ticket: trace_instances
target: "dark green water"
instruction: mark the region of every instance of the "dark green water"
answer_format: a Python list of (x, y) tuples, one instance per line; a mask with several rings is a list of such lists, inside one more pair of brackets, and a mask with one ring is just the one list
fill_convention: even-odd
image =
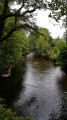
[(46, 60), (33, 57), (33, 53), (32, 53), (27, 56), (27, 58), (25, 64), (22, 66), (17, 65), (16, 69), (14, 70), (13, 70), (11, 78), (6, 80), (0, 80), (0, 97), (6, 99), (6, 102), (8, 106), (17, 107), (17, 114), (23, 116), (28, 116), (36, 118), (34, 119), (37, 120), (64, 120), (64, 116), (65, 118), (67, 115), (67, 79), (67, 75), (62, 71), (60, 67), (56, 66), (54, 66), (51, 62)]

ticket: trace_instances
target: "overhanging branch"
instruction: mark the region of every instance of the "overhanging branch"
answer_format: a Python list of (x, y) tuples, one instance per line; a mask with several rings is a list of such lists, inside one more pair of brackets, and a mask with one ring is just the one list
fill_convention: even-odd
[(7, 32), (9, 33), (2, 38), (0, 38), (0, 42), (2, 42), (11, 36), (12, 34), (15, 30), (15, 28), (12, 28), (10, 32)]
[(2, 38), (0, 38), (0, 42), (2, 42), (10, 37), (14, 31), (17, 31), (21, 29), (30, 29), (45, 37), (45, 35), (39, 32), (37, 27), (36, 26), (32, 26), (28, 24), (22, 24), (22, 25), (15, 27), (10, 30), (11, 31), (7, 33), (7, 35)]
[(39, 8), (40, 7), (35, 8), (35, 7), (31, 10), (27, 10), (21, 14), (20, 12), (21, 8), (22, 10), (23, 4), (20, 9), (17, 11), (15, 12), (17, 13), (11, 13), (5, 16), (4, 15), (0, 15), (0, 21), (4, 20), (10, 17), (16, 17), (17, 14), (17, 17), (22, 17), (28, 13), (33, 13), (35, 10)]

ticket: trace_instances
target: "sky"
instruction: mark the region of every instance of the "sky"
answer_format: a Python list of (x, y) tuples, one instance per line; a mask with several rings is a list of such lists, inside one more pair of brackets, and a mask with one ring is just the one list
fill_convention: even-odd
[(62, 28), (62, 22), (61, 20), (58, 24), (54, 19), (49, 18), (48, 16), (50, 12), (49, 10), (44, 11), (42, 10), (40, 11), (38, 11), (38, 15), (36, 17), (37, 21), (37, 25), (40, 27), (43, 27), (48, 29), (51, 34), (51, 36), (54, 38), (58, 38), (56, 37), (62, 38), (63, 36), (63, 34), (65, 30), (66, 29)]
[[(62, 26), (62, 21), (59, 22), (59, 24), (53, 19), (49, 18), (48, 16), (50, 12), (49, 10), (43, 11), (45, 10), (41, 10), (37, 11), (38, 15), (37, 13), (36, 20), (37, 18), (36, 24), (40, 27), (47, 28), (49, 30), (50, 34), (53, 38), (58, 38), (56, 37), (62, 38), (65, 31), (64, 27), (63, 29)], [(15, 8), (19, 9), (17, 8), (20, 8), (20, 5), (16, 5), (16, 4), (12, 6), (13, 10)], [(52, 0), (48, 0), (50, 1)]]

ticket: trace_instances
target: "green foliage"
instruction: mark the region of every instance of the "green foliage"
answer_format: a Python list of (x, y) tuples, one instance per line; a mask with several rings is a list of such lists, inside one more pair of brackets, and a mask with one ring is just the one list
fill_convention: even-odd
[(52, 62), (55, 62), (55, 64), (59, 64), (58, 63), (57, 59), (58, 61), (58, 56), (60, 52), (60, 50), (62, 47), (63, 46), (66, 44), (63, 40), (64, 39), (62, 39), (56, 38), (58, 39), (54, 39), (52, 42), (52, 49), (51, 47), (52, 50), (50, 58), (54, 61)]
[[(9, 35), (12, 35), (14, 31), (19, 31), (21, 29), (27, 30), (29, 31), (30, 29), (34, 29), (36, 25), (35, 26), (34, 16), (35, 16), (34, 12), (41, 9), (47, 9), (47, 3), (45, 1), (41, 0), (25, 0), (27, 1), (23, 0), (0, 0), (0, 42), (4, 41), (9, 37), (11, 36)], [(7, 22), (7, 26), (9, 24), (10, 24), (9, 27), (5, 27), (6, 25), (6, 21)], [(21, 7), (19, 8), (15, 7), (14, 5), (18, 6), (17, 5)], [(5, 31), (7, 28), (7, 32)], [(4, 33), (6, 32), (6, 34), (2, 34)], [(9, 21), (8, 23), (7, 21), (9, 20)], [(12, 19), (14, 20), (11, 20)]]
[(48, 3), (50, 4), (48, 4), (51, 10), (52, 10), (50, 16), (51, 17), (53, 17), (56, 21), (60, 20), (61, 17), (65, 15), (66, 17), (67, 13), (67, 0), (50, 0), (52, 1)]
[(0, 120), (35, 120), (33, 118), (27, 117), (23, 118), (25, 117), (18, 117), (14, 112), (13, 113), (11, 109), (7, 109), (2, 106), (4, 105), (0, 105)]
[[(3, 32), (3, 36), (5, 36), (14, 26), (15, 18), (13, 17), (9, 18), (8, 17), (5, 21), (4, 29)], [(9, 37), (10, 37), (10, 36), (9, 35)]]
[(43, 57), (48, 58), (49, 57), (48, 52), (50, 50), (50, 46), (49, 43), (41, 38), (39, 38), (41, 39), (37, 41), (36, 44), (37, 53)]
[(67, 68), (67, 44), (65, 44), (65, 46), (64, 44), (60, 50), (60, 52), (58, 58), (59, 63), (65, 71)]
[(21, 29), (19, 32), (14, 32), (12, 36), (10, 37), (8, 37), (10, 38), (5, 41), (1, 43), (0, 50), (0, 67), (1, 65), (0, 69), (2, 69), (2, 70), (8, 66), (11, 62), (14, 62), (15, 64), (19, 62), (21, 59), (22, 61), (23, 56), (24, 56), (29, 52), (28, 47), (28, 40), (25, 34)]
[(29, 47), (30, 51), (35, 51), (36, 49), (36, 41), (38, 40), (39, 36), (36, 32), (35, 34), (35, 31), (31, 31), (29, 37), (28, 36), (29, 42)]
[(51, 44), (53, 40), (49, 33), (49, 31), (45, 28), (40, 28), (39, 30), (39, 34), (32, 31), (29, 36), (29, 43), (30, 49), (37, 52), (39, 56), (44, 57), (48, 59), (50, 55), (49, 56), (49, 51), (51, 47)]
[(60, 65), (65, 71), (67, 68), (67, 44), (64, 40), (63, 42), (63, 39), (56, 38), (58, 39), (54, 39), (52, 43), (52, 49), (51, 56), (50, 56), (54, 63)]
[(32, 50), (36, 51), (39, 56), (52, 60), (56, 65), (61, 65), (62, 68), (66, 69), (67, 67), (67, 46), (66, 42), (62, 39), (60, 39), (58, 38), (53, 40), (49, 33), (47, 29), (43, 28), (40, 28), (39, 31), (40, 34), (36, 35), (37, 34), (32, 31), (29, 36), (29, 45), (31, 49)]
[(0, 104), (5, 100), (2, 98), (0, 98)]
[(3, 4), (2, 0), (0, 2), (0, 14), (2, 14), (3, 10)]
[[(59, 55), (59, 54), (64, 43), (60, 41), (58, 42), (57, 43), (58, 39), (57, 39), (56, 43), (54, 39), (54, 42), (52, 38), (50, 35), (49, 31), (47, 29), (43, 28), (40, 28), (38, 31), (42, 34), (37, 34), (34, 32), (32, 30), (29, 36), (29, 43), (28, 45), (28, 40), (25, 34), (22, 30), (23, 28), (26, 32), (26, 30), (34, 29), (35, 31), (36, 26), (33, 18), (35, 14), (32, 13), (39, 9), (47, 9), (47, 6), (49, 6), (49, 8), (52, 12), (51, 11), (50, 16), (54, 18), (57, 22), (62, 16), (67, 16), (67, 4), (66, 0), (62, 1), (63, 0), (52, 0), (51, 2), (40, 0), (21, 0), (0, 0), (0, 44), (1, 42), (0, 49), (0, 71), (7, 67), (9, 63), (13, 61), (13, 62), (17, 63), (21, 58), (22, 60), (22, 56), (25, 56), (29, 51), (28, 47), (30, 47), (30, 50), (35, 51), (41, 56), (49, 59), (50, 58), (54, 60), (56, 62)], [(16, 9), (12, 8), (12, 7), (16, 1), (17, 6), (18, 5), (20, 5), (20, 9)], [(23, 13), (22, 11), (21, 13), (22, 9), (26, 10)], [(67, 17), (66, 17), (65, 21), (67, 21)], [(67, 22), (66, 22), (65, 26), (66, 26)], [(18, 30), (22, 29), (21, 30), (21, 31)], [(43, 34), (42, 36), (40, 35)], [(17, 32), (18, 31), (20, 32)], [(65, 36), (66, 38), (66, 35)]]

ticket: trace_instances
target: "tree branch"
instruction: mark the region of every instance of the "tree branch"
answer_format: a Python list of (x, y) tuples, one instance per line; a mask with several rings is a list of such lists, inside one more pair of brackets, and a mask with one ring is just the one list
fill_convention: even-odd
[(0, 38), (0, 42), (2, 42), (10, 37), (14, 31), (17, 31), (23, 28), (24, 29), (25, 28), (29, 28), (35, 30), (35, 28), (27, 24), (22, 24), (24, 25), (21, 25), (15, 28), (15, 27), (10, 30), (11, 31), (7, 33), (7, 35), (2, 38)]
[(14, 17), (15, 15), (15, 13), (10, 13), (12, 14), (9, 14), (5, 16), (4, 15), (0, 15), (0, 21), (2, 21), (10, 17)]
[(15, 30), (15, 26), (14, 29), (13, 27), (9, 33), (8, 31), (8, 34), (2, 38), (0, 38), (0, 42), (2, 42), (8, 38), (8, 37), (12, 35), (12, 34)]
[[(22, 13), (24, 14), (17, 13), (18, 12), (18, 11), (15, 13), (11, 13), (5, 16), (4, 15), (0, 15), (0, 21), (4, 20), (10, 17), (15, 17), (16, 15), (17, 14), (17, 18), (18, 17), (22, 17), (26, 14), (28, 13), (32, 13), (37, 9), (40, 7), (35, 8), (35, 7), (31, 10), (27, 10), (24, 12)], [(19, 10), (21, 10), (23, 8), (21, 7)]]
[(23, 4), (22, 5), (17, 12), (20, 12), (21, 10), (24, 6), (24, 0), (23, 0)]
[(45, 35), (39, 32), (37, 27), (36, 26), (32, 26), (28, 24), (25, 23), (25, 24), (18, 26), (15, 28), (15, 27), (11, 29), (10, 33), (9, 31), (7, 35), (2, 38), (0, 38), (0, 42), (2, 42), (10, 37), (14, 31), (17, 31), (21, 29), (29, 29), (33, 30), (39, 34), (45, 37)]

